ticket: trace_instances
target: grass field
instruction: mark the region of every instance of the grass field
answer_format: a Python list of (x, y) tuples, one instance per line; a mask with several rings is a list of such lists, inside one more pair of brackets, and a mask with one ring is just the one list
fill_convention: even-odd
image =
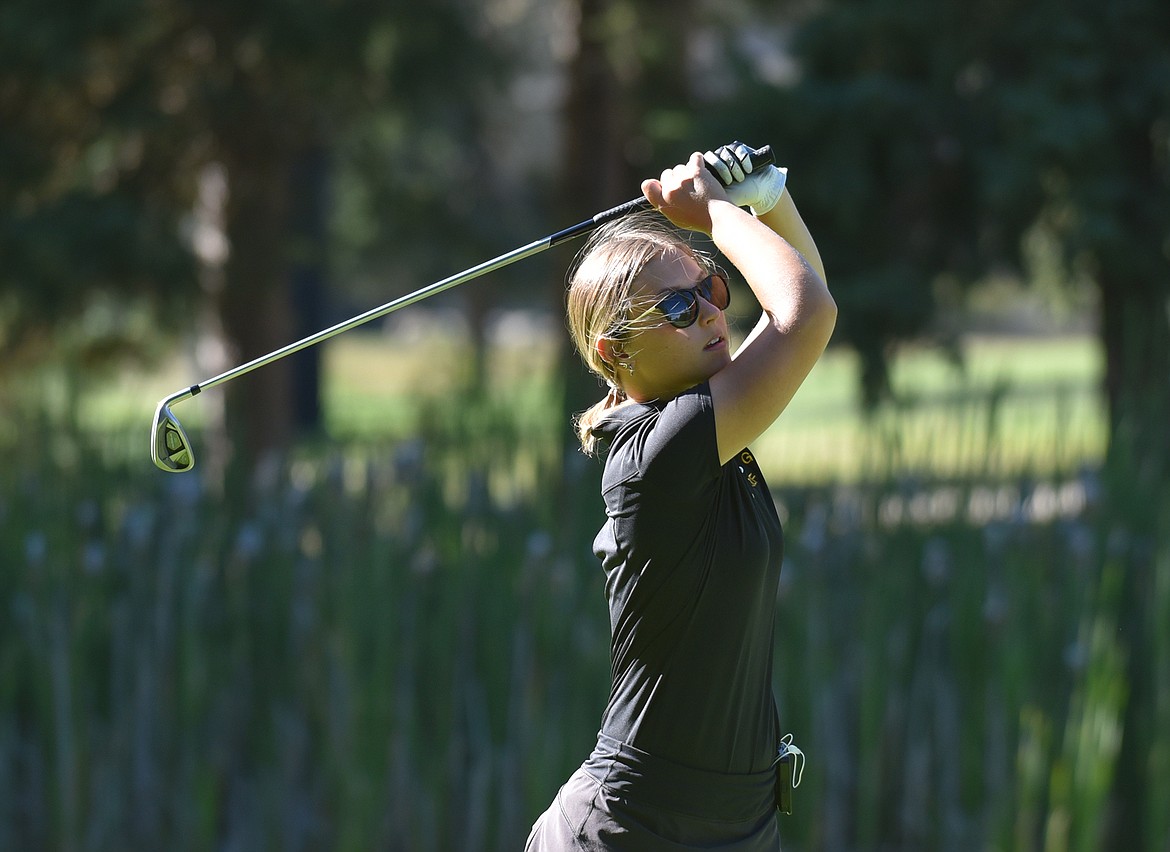
[(892, 372), (896, 400), (867, 417), (860, 412), (856, 403), (857, 363), (851, 352), (833, 349), (822, 359), (787, 411), (758, 443), (757, 452), (769, 472), (785, 480), (823, 482), (929, 473), (932, 477), (1047, 475), (1101, 459), (1106, 439), (1105, 413), (1098, 392), (1100, 361), (1095, 342), (1084, 338), (981, 338), (966, 341), (962, 369), (936, 350), (922, 349), (905, 352), (895, 360)]
[[(897, 400), (866, 417), (857, 405), (857, 362), (847, 348), (830, 348), (781, 419), (754, 445), (767, 476), (777, 483), (809, 484), (929, 473), (934, 477), (1042, 475), (1071, 470), (1100, 459), (1106, 440), (1105, 415), (1098, 391), (1101, 360), (1096, 342), (1090, 337), (976, 338), (964, 342), (962, 368), (934, 348), (907, 349), (895, 359), (892, 378)], [(323, 345), (323, 402), (327, 436), (337, 441), (379, 441), (415, 434), (427, 411), (440, 408), (454, 395), (465, 394), (472, 375), (471, 353), (449, 316), (419, 312), (382, 334), (352, 333)], [(553, 366), (555, 323), (517, 314), (504, 317), (495, 326), (483, 369), (487, 396), (508, 407), (518, 430), (538, 444), (568, 425), (558, 421)], [(138, 423), (145, 431), (157, 399), (203, 376), (178, 359), (156, 375), (128, 373), (85, 399), (83, 420), (114, 431)], [(209, 396), (183, 403), (176, 412), (188, 428), (198, 428), (218, 401)], [(239, 381), (261, 381), (262, 372)]]

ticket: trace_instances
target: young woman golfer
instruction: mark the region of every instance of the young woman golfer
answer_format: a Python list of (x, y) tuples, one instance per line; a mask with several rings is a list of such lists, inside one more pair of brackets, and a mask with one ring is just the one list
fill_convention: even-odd
[(772, 681), (775, 604), (783, 545), (780, 522), (760, 469), (748, 447), (782, 412), (827, 345), (837, 317), (818, 251), (785, 186), (786, 172), (771, 166), (751, 172), (748, 147), (737, 144), (699, 155), (642, 184), (643, 194), (679, 230), (705, 233), (752, 289), (764, 313), (734, 355), (724, 312), (730, 301), (725, 274), (655, 214), (622, 219), (595, 232), (571, 271), (567, 314), (575, 344), (588, 366), (609, 384), (608, 396), (578, 419), (583, 449), (605, 455), (602, 489), (607, 519), (593, 544), (604, 568), (611, 623), (612, 687), (594, 752), (569, 779), (530, 833), (526, 850), (779, 850), (774, 796), (779, 733)]

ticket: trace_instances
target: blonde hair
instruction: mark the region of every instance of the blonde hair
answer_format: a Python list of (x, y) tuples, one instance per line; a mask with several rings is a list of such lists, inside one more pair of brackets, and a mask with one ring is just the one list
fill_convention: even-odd
[(702, 268), (717, 269), (709, 257), (691, 246), (685, 237), (658, 214), (647, 213), (628, 216), (596, 229), (570, 269), (567, 296), (567, 321), (575, 348), (589, 370), (605, 381), (610, 389), (606, 397), (575, 417), (574, 423), (583, 451), (588, 455), (595, 454), (597, 441), (594, 430), (609, 412), (628, 401), (615, 365), (602, 358), (597, 346), (600, 339), (621, 340), (639, 331), (630, 318), (639, 301), (635, 296), (635, 281), (648, 263), (672, 251), (691, 256)]

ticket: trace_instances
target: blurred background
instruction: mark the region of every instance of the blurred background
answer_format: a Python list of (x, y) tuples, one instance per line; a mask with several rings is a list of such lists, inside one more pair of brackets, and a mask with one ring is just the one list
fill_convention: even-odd
[[(568, 419), (603, 394), (570, 353), (561, 309), (571, 242), (177, 405), (200, 459), (195, 472), (169, 476), (150, 465), (147, 430), (160, 397), (637, 196), (640, 179), (731, 139), (773, 146), (823, 254), (841, 315), (833, 345), (787, 413), (754, 447), (783, 513), (788, 538), (776, 636), (778, 704), (810, 763), (781, 828), (785, 850), (1170, 850), (1170, 503), (1170, 6), (1159, 0), (520, 0), (185, 2), (178, 0), (3, 0), (0, 32), (0, 850), (513, 850), (591, 746), (609, 686), (607, 608), (590, 542), (602, 519), (598, 466), (576, 450)], [(751, 294), (737, 283), (732, 305), (740, 335), (754, 320)]]

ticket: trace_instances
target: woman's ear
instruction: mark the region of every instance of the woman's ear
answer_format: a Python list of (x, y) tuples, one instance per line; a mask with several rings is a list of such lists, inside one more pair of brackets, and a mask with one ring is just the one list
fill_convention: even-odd
[(596, 341), (596, 351), (603, 362), (613, 365), (618, 360), (624, 356), (624, 350), (619, 342), (611, 338), (601, 337)]

